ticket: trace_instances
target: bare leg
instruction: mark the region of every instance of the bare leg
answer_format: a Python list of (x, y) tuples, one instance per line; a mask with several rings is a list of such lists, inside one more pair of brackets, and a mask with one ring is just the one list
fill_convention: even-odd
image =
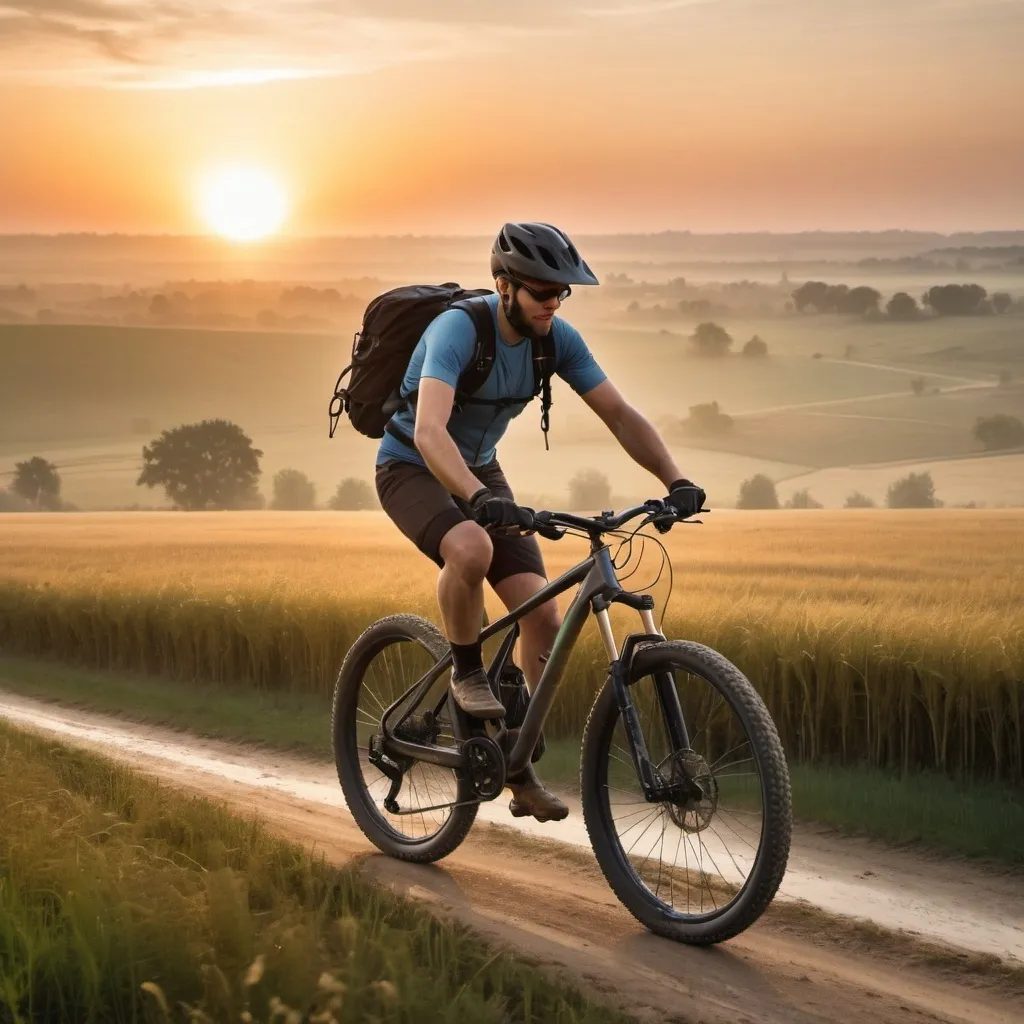
[[(561, 623), (561, 616), (556, 600), (552, 599), (520, 620), (521, 633), (519, 643), (518, 658), (532, 692), (539, 680), (544, 666), (544, 661), (549, 653)], [(507, 578), (499, 582), (494, 589), (510, 612), (539, 591), (547, 582), (543, 577), (532, 573), (522, 573)]]
[(443, 538), (440, 545), (440, 553), (445, 562), (438, 579), (438, 601), (445, 631), (449, 641), (458, 644), (471, 644), (477, 641), (481, 629), (484, 603), (484, 580), (492, 559), (493, 547), (488, 534), (476, 523), (466, 521), (452, 528)]
[(469, 714), (482, 719), (502, 718), (505, 713), (502, 703), (492, 691), (482, 664), (479, 635), (481, 630), (483, 607), (483, 582), (491, 561), (493, 550), (491, 539), (478, 524), (466, 521), (452, 528), (441, 541), (440, 552), (445, 563), (438, 580), (438, 599), (446, 632), (452, 645), (453, 667), (450, 692), (461, 708)]
[[(539, 681), (544, 668), (544, 660), (550, 651), (562, 619), (556, 602), (553, 598), (520, 620), (519, 662), (526, 676), (531, 692)], [(522, 775), (508, 783), (513, 795), (509, 808), (513, 816), (531, 815), (540, 821), (561, 820), (568, 815), (568, 807), (556, 796), (546, 790), (529, 762)], [(494, 588), (503, 602), (510, 610), (517, 607), (540, 590), (546, 582), (539, 574), (522, 573), (505, 579), (497, 584)]]

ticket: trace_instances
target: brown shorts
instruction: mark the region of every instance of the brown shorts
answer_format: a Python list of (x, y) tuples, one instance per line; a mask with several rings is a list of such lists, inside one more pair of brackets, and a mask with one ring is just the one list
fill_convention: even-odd
[[(454, 526), (471, 519), (468, 503), (450, 494), (426, 467), (391, 459), (377, 467), (375, 482), (382, 508), (404, 534), (425, 554), (442, 567), (444, 563), (439, 550), (442, 539)], [(532, 536), (492, 537), (494, 554), (486, 579), (492, 585), (519, 573), (534, 573), (546, 578), (542, 556), (536, 538)], [(513, 494), (496, 459), (486, 466), (474, 467), (473, 472), (495, 495), (512, 498)]]

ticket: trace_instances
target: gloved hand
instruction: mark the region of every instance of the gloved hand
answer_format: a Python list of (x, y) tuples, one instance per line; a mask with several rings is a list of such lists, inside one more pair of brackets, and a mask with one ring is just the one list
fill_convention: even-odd
[(535, 525), (533, 512), (529, 509), (518, 505), (510, 498), (495, 496), (487, 487), (480, 489), (471, 496), (469, 502), (475, 521), (493, 534), (514, 536), (524, 532), (532, 531)]
[(667, 504), (674, 508), (682, 518), (688, 518), (700, 512), (706, 499), (705, 491), (687, 479), (682, 478), (672, 483), (669, 495), (666, 500)]

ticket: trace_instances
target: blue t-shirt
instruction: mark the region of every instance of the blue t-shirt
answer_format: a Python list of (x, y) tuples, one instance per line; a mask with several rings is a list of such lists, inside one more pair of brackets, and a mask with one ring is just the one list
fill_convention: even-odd
[[(489, 464), (495, 458), (495, 447), (513, 419), (523, 411), (533, 393), (534, 379), (531, 343), (525, 338), (511, 345), (502, 340), (497, 323), (498, 294), (486, 297), (495, 323), (496, 352), (494, 365), (485, 383), (475, 394), (479, 398), (498, 399), (523, 397), (524, 401), (506, 407), (467, 403), (462, 410), (453, 410), (447, 429), (469, 467)], [(471, 364), (476, 344), (476, 330), (470, 316), (462, 310), (452, 309), (442, 313), (429, 324), (413, 353), (401, 387), (402, 396), (418, 390), (421, 377), (440, 379), (455, 388), (460, 375)], [(585, 394), (606, 379), (579, 332), (565, 321), (555, 317), (552, 322), (555, 352), (555, 372), (579, 394)], [(376, 465), (393, 460), (425, 465), (420, 453), (386, 432), (379, 447)], [(411, 439), (414, 432), (415, 410), (407, 405), (392, 416), (392, 423)]]

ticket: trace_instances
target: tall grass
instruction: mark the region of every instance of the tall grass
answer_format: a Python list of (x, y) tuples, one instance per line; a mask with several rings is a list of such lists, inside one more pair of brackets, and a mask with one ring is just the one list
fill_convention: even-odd
[(180, 1020), (283, 1020), (476, 1021), (625, 1022), (620, 1015), (592, 1004), (453, 925), (440, 923), (419, 908), (272, 837), (259, 822), (237, 818), (207, 801), (178, 795), (115, 764), (0, 725), (0, 1020), (16, 1022), (102, 1022)]
[[(903, 514), (870, 513), (729, 515), (699, 530), (679, 530), (672, 547), (677, 584), (665, 623), (665, 634), (705, 642), (738, 664), (764, 696), (792, 758), (1024, 782), (1024, 560), (1024, 515), (1014, 512)], [(436, 616), (431, 568), (391, 528), (372, 516), (267, 518), (242, 516), (99, 518), (74, 524), (66, 535), (32, 517), (13, 517), (22, 532), (6, 542), (7, 582), (0, 586), (0, 649), (15, 654), (44, 654), (97, 667), (120, 668), (227, 685), (328, 694), (351, 641), (375, 618), (400, 609)], [(603, 650), (592, 630), (579, 645), (549, 722), (553, 736), (578, 734), (607, 667)], [(579, 543), (549, 546), (553, 573), (585, 554)], [(139, 519), (153, 524), (169, 520), (168, 534), (142, 542)], [(629, 584), (651, 580), (656, 565), (648, 560)], [(619, 615), (620, 633), (638, 628), (634, 616)]]

